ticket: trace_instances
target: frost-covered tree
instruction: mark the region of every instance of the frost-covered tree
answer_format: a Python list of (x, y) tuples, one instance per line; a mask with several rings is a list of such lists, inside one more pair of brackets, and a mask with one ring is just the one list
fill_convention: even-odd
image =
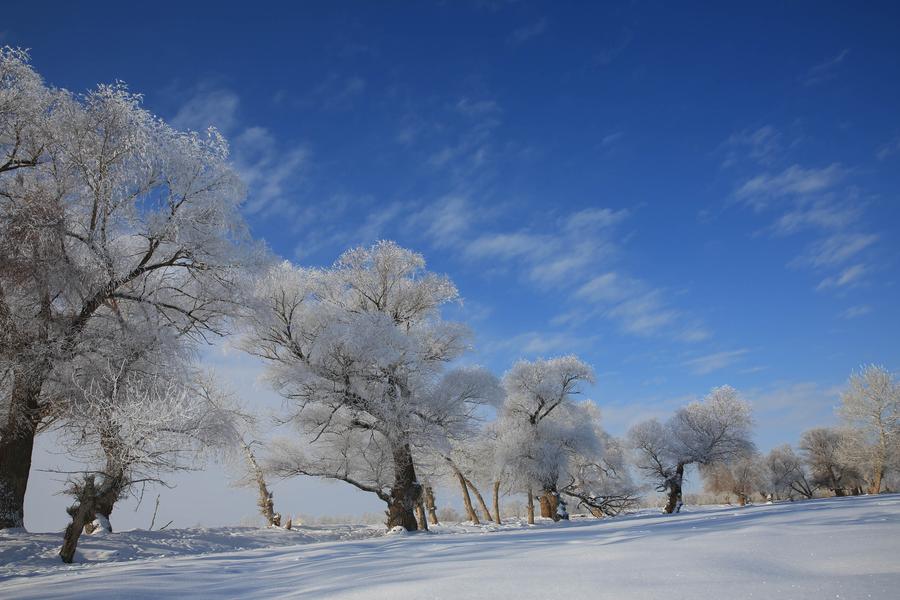
[(584, 413), (584, 418), (594, 426), (594, 439), (591, 443), (576, 447), (570, 453), (564, 476), (559, 488), (561, 494), (570, 497), (596, 517), (614, 516), (636, 505), (639, 500), (639, 493), (631, 478), (626, 459), (625, 449), (622, 441), (611, 436), (600, 427), (599, 411), (594, 404), (585, 402), (580, 405)]
[(214, 402), (203, 389), (204, 381), (188, 379), (191, 374), (170, 367), (161, 372), (149, 361), (120, 361), (108, 363), (92, 373), (78, 373), (73, 384), (77, 389), (68, 417), (80, 426), (67, 428), (74, 454), (96, 468), (86, 470), (81, 478), (73, 482), (69, 492), (77, 501), (68, 511), (74, 520), (67, 529), (61, 556), (64, 562), (71, 562), (81, 530), (96, 518), (100, 527), (112, 532), (110, 517), (116, 502), (136, 486), (148, 482), (163, 482), (166, 474), (198, 466), (197, 460), (203, 451), (231, 443), (234, 430), (233, 415)]
[(565, 502), (560, 498), (559, 484), (572, 452), (578, 449), (596, 448), (599, 444), (593, 424), (584, 418), (586, 408), (578, 406), (572, 398), (581, 391), (582, 384), (594, 381), (593, 369), (575, 356), (566, 356), (547, 360), (519, 361), (502, 377), (506, 396), (500, 418), (500, 460), (506, 465), (512, 476), (530, 497), (534, 490), (538, 492), (542, 516), (556, 520), (568, 518)]
[(154, 335), (182, 336), (197, 341), (223, 332), (224, 318), (238, 310), (242, 266), (257, 259), (238, 210), (244, 189), (227, 160), (227, 143), (216, 133), (178, 132), (140, 107), (141, 98), (121, 85), (102, 85), (81, 96), (46, 86), (28, 64), (25, 53), (5, 49), (0, 55), (0, 413), (0, 528), (21, 526), (35, 432), (58, 414), (58, 401), (71, 393), (66, 384), (72, 361), (101, 349), (123, 322), (143, 331), (135, 322), (146, 319), (165, 330)]
[(803, 433), (800, 440), (799, 447), (811, 474), (812, 485), (831, 491), (835, 496), (843, 496), (854, 491), (860, 484), (860, 475), (855, 465), (848, 463), (842, 453), (842, 448), (846, 442), (845, 433), (838, 429), (821, 427), (808, 430)]
[(477, 412), (492, 391), (491, 377), (481, 368), (464, 368), (445, 371), (447, 364), (466, 351), (469, 332), (463, 325), (441, 320), (440, 307), (457, 298), (457, 289), (448, 278), (427, 272), (422, 256), (389, 242), (380, 242), (371, 247), (353, 249), (343, 254), (333, 267), (323, 270), (301, 269), (286, 263), (273, 268), (259, 283), (255, 310), (246, 339), (246, 350), (268, 362), (268, 377), (274, 388), (290, 402), (291, 412), (284, 417), (302, 432), (301, 444), (280, 441), (272, 451), (272, 467), (282, 475), (299, 474), (338, 479), (375, 494), (388, 504), (387, 525), (417, 530), (414, 509), (422, 493), (416, 472), (416, 453), (469, 428)]
[(848, 387), (842, 395), (842, 403), (838, 411), (850, 430), (845, 435), (842, 451), (844, 461), (858, 466), (866, 480), (869, 494), (878, 494), (882, 488), (882, 481), (886, 472), (900, 468), (900, 386), (893, 375), (881, 366), (869, 365), (850, 376)]
[(694, 402), (680, 409), (664, 423), (653, 419), (635, 425), (629, 432), (629, 441), (637, 455), (636, 466), (657, 484), (657, 490), (667, 494), (667, 501), (664, 509), (666, 513), (678, 512), (682, 504), (682, 486), (685, 467), (692, 464), (705, 467), (739, 458), (752, 452), (754, 447), (751, 441), (752, 418), (749, 404), (739, 398), (736, 390), (728, 386), (715, 388), (701, 401)]
[(765, 489), (767, 484), (766, 467), (759, 455), (752, 454), (738, 458), (734, 461), (714, 463), (701, 469), (701, 473), (706, 491), (716, 494), (734, 495), (737, 499), (739, 506), (745, 506), (751, 499), (752, 495)]
[(785, 444), (772, 449), (766, 457), (766, 463), (770, 486), (776, 497), (793, 499), (796, 494), (808, 499), (813, 497), (815, 489), (802, 458), (796, 454), (789, 444)]

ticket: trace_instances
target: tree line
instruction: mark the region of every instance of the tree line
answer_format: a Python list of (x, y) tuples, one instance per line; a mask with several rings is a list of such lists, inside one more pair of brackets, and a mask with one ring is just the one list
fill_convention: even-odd
[[(596, 376), (590, 366), (576, 356), (515, 362), (502, 377), (463, 362), (473, 338), (465, 324), (444, 320), (443, 309), (459, 297), (451, 279), (427, 270), (423, 256), (388, 241), (347, 251), (329, 268), (308, 268), (278, 260), (250, 234), (239, 212), (245, 188), (228, 160), (228, 145), (217, 130), (180, 132), (142, 108), (141, 96), (116, 83), (78, 94), (46, 85), (22, 50), (0, 50), (0, 528), (23, 527), (25, 497), (36, 435), (55, 430), (63, 450), (86, 467), (69, 475), (68, 493), (74, 498), (60, 555), (70, 563), (83, 530), (108, 529), (115, 504), (143, 484), (163, 481), (168, 472), (200, 468), (211, 455), (243, 464), (243, 482), (258, 489), (258, 508), (269, 525), (281, 524), (266, 477), (306, 475), (343, 481), (384, 501), (387, 526), (415, 530), (437, 523), (436, 488), (440, 483), (457, 486), (470, 521), (501, 521), (501, 495), (524, 495), (532, 524), (536, 505), (544, 519), (567, 519), (572, 505), (599, 517), (613, 515), (635, 505), (644, 491), (633, 475), (640, 472), (666, 495), (665, 512), (680, 510), (685, 470), (695, 464), (709, 485), (718, 490), (767, 490), (779, 497), (811, 496), (822, 488), (839, 495), (864, 489), (875, 494), (898, 468), (898, 383), (886, 370), (871, 366), (852, 376), (841, 407), (846, 428), (811, 430), (802, 436), (800, 457), (788, 447), (775, 448), (763, 461), (754, 447), (751, 408), (732, 387), (719, 387), (665, 419), (641, 422), (620, 439), (603, 430), (597, 405), (579, 397)], [(286, 400), (280, 422), (292, 425), (295, 435), (266, 441), (260, 420), (197, 358), (202, 347), (225, 336), (264, 364), (266, 382)]]

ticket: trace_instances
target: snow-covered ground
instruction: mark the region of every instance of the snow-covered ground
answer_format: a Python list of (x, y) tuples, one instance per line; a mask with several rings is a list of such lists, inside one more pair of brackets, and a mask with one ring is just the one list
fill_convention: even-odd
[(726, 598), (859, 598), (900, 599), (900, 494), (733, 508), (702, 508), (671, 517), (647, 513), (600, 521), (586, 520), (526, 527), (514, 523), (502, 528), (448, 526), (438, 531), (457, 535), (384, 535), (383, 530), (366, 526), (306, 528), (292, 532), (238, 528), (152, 532), (136, 531), (84, 538), (82, 560), (102, 561), (65, 566), (54, 562), (60, 535), (14, 533), (0, 535), (0, 598), (160, 598), (164, 597), (249, 598), (359, 598), (369, 600), (413, 598), (566, 598), (688, 598), (695, 600)]

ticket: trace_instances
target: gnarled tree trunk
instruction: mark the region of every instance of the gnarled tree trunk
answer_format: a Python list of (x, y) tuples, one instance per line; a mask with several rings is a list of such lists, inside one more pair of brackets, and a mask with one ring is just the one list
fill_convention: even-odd
[(438, 525), (439, 521), (436, 512), (435, 498), (433, 490), (431, 486), (425, 486), (424, 491), (424, 497), (425, 505), (429, 518), (431, 525)]
[(394, 466), (394, 481), (388, 502), (387, 521), (387, 528), (401, 526), (408, 531), (417, 531), (418, 525), (415, 514), (415, 509), (420, 493), (420, 486), (417, 481), (410, 447), (408, 443), (396, 443), (392, 450)]
[(541, 516), (545, 518), (550, 518), (555, 521), (564, 520), (568, 520), (568, 514), (565, 507), (565, 502), (561, 499), (557, 490), (552, 487), (546, 487), (539, 498), (541, 510)]
[(60, 550), (59, 555), (64, 563), (72, 563), (79, 538), (86, 525), (91, 521), (96, 510), (96, 502), (97, 496), (93, 476), (87, 476), (77, 492), (76, 503), (66, 510), (73, 519), (65, 529), (63, 545)]
[(42, 417), (39, 401), (43, 378), (43, 373), (30, 376), (20, 373), (16, 373), (9, 402), (9, 411), (6, 422), (0, 432), (0, 529), (24, 527), (24, 501), (29, 477), (35, 438)]
[(416, 504), (416, 509), (415, 509), (418, 526), (420, 530), (428, 531), (428, 524), (425, 509), (424, 502), (421, 498)]
[(678, 462), (675, 475), (667, 482), (668, 486), (668, 495), (667, 502), (664, 508), (665, 514), (670, 514), (679, 512), (682, 504), (682, 484), (685, 464)]

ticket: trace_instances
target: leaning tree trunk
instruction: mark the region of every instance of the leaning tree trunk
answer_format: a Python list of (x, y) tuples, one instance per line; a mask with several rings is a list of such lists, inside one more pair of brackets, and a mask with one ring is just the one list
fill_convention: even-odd
[(429, 518), (431, 525), (438, 525), (439, 521), (436, 513), (435, 498), (433, 490), (431, 486), (425, 486), (424, 491), (424, 497), (425, 505)]
[(396, 443), (392, 450), (395, 477), (388, 503), (387, 520), (387, 528), (400, 526), (409, 531), (417, 531), (418, 525), (415, 514), (415, 509), (420, 493), (420, 486), (417, 481), (410, 447), (408, 443)]
[(678, 462), (675, 475), (668, 480), (668, 495), (667, 502), (664, 509), (664, 513), (671, 514), (674, 512), (679, 512), (682, 504), (682, 484), (685, 464)]
[(531, 487), (530, 489), (529, 487), (527, 495), (527, 522), (531, 525), (535, 524), (534, 497)]
[(79, 538), (86, 524), (92, 519), (96, 509), (96, 500), (97, 496), (93, 476), (88, 476), (77, 490), (76, 495), (76, 502), (66, 510), (72, 518), (64, 533), (64, 540), (59, 555), (64, 563), (69, 564), (73, 562), (74, 556)]
[(467, 486), (466, 479), (458, 469), (454, 468), (454, 471), (461, 488), (461, 492), (468, 520), (476, 524), (481, 524), (473, 507)]
[(486, 503), (477, 488), (470, 480), (466, 479), (466, 482), (478, 501), (481, 508), (486, 521), (491, 522), (493, 518), (488, 508)]
[(35, 438), (41, 419), (41, 411), (39, 401), (43, 377), (37, 376), (27, 377), (17, 372), (14, 381), (12, 391), (10, 395), (7, 421), (0, 432), (0, 529), (24, 527), (24, 501), (29, 477)]
[(495, 481), (493, 485), (493, 501), (494, 519), (495, 523), (499, 525), (503, 523), (501, 521), (500, 510), (500, 503), (499, 499), (500, 485), (500, 481)]
[(244, 451), (248, 464), (257, 484), (258, 492), (258, 496), (257, 505), (265, 521), (267, 526), (271, 527), (280, 524), (280, 515), (274, 511), (274, 495), (268, 488), (265, 478), (265, 474), (259, 465), (253, 452), (251, 446), (242, 440), (241, 445)]

